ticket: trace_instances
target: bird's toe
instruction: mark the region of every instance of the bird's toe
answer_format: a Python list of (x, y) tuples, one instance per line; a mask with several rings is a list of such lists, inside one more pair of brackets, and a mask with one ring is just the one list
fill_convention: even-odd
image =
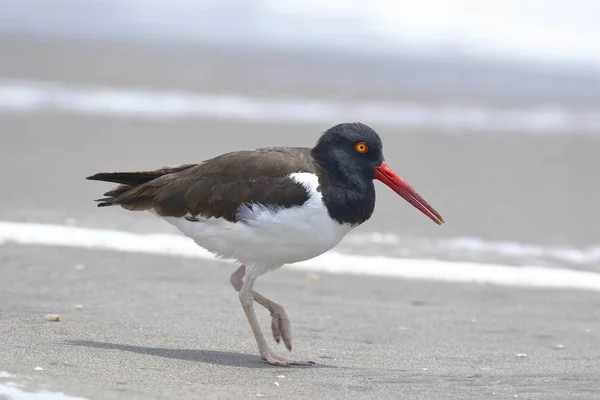
[(287, 349), (291, 351), (292, 347), (292, 343), (291, 326), (290, 321), (283, 307), (281, 307), (273, 311), (272, 316), (272, 321), (271, 325), (274, 339), (278, 344), (282, 339)]
[(310, 366), (316, 364), (312, 361), (298, 360), (293, 360), (284, 358), (274, 354), (266, 354), (262, 356), (263, 360), (268, 363), (275, 366), (281, 366), (285, 367), (294, 366)]

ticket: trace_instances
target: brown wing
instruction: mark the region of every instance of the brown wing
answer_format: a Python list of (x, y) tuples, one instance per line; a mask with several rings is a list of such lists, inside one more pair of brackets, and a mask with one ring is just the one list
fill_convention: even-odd
[(310, 149), (298, 148), (271, 148), (227, 153), (199, 164), (191, 164), (152, 171), (124, 173), (99, 173), (87, 179), (121, 183), (118, 187), (106, 193), (99, 206), (119, 205), (128, 210), (146, 210), (153, 209), (161, 216), (183, 217), (188, 214), (205, 217), (222, 217), (232, 221), (237, 221), (237, 211), (240, 205), (254, 203), (284, 207), (289, 207), (303, 204), (309, 197), (304, 187), (289, 179), (289, 174), (296, 172), (315, 172), (315, 166), (310, 155)]

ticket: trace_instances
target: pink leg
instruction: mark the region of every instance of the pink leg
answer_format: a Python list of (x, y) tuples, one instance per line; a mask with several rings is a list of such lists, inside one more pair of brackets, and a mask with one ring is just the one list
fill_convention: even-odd
[[(272, 323), (271, 325), (274, 338), (278, 344), (282, 338), (287, 350), (292, 350), (291, 337), (291, 325), (284, 308), (280, 305), (272, 301), (253, 290), (252, 292), (254, 301), (266, 308), (270, 312), (272, 319)], [(235, 290), (239, 292), (243, 285), (243, 281), (245, 273), (245, 266), (241, 265), (230, 277), (230, 281)]]
[(255, 278), (248, 277), (244, 280), (246, 269), (243, 264), (231, 275), (230, 280), (235, 290), (239, 292), (240, 300), (248, 319), (255, 337), (262, 358), (270, 364), (282, 366), (297, 365), (310, 365), (314, 363), (306, 361), (287, 360), (274, 354), (268, 346), (261, 331), (252, 306), (252, 302), (255, 301), (265, 307), (271, 312), (272, 320), (272, 329), (275, 340), (278, 342), (282, 339), (289, 350), (291, 350), (291, 332), (289, 320), (282, 306), (269, 300), (252, 289)]

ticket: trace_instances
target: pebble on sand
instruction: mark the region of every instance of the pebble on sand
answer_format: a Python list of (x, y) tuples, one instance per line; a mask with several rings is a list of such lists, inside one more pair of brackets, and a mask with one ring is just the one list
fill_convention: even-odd
[(45, 316), (45, 320), (47, 321), (56, 322), (60, 321), (60, 315), (56, 314), (48, 314)]
[(516, 353), (516, 357), (523, 358), (523, 357), (527, 357), (527, 354), (525, 353)]
[(313, 273), (308, 275), (308, 280), (313, 283), (321, 281), (321, 276)]

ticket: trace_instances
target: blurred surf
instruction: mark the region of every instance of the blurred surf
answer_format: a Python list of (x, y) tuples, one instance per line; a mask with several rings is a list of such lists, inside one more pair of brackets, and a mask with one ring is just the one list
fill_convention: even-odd
[(470, 56), (476, 58), (523, 60), (540, 62), (581, 63), (596, 65), (600, 63), (600, 26), (597, 22), (598, 4), (595, 0), (529, 0), (525, 6), (521, 0), (485, 2), (474, 0), (451, 2), (442, 0), (406, 1), (375, 0), (371, 2), (301, 0), (230, 0), (214, 1), (157, 0), (151, 4), (138, 0), (107, 0), (88, 2), (77, 0), (0, 0), (4, 16), (0, 20), (0, 31), (32, 33), (45, 36), (55, 35), (115, 41), (132, 40), (147, 42), (209, 43), (220, 46), (234, 44), (250, 47), (271, 46), (346, 49), (353, 51), (376, 51), (381, 53), (438, 54), (445, 56)]
[[(407, 259), (385, 256), (349, 255), (331, 251), (313, 259), (285, 267), (300, 270), (314, 270), (337, 274), (351, 274), (394, 277), (408, 279), (430, 280), (463, 283), (474, 283), (536, 288), (571, 289), (600, 291), (600, 273), (561, 268), (550, 268), (526, 264), (517, 267), (498, 264), (435, 260), (427, 259)], [(31, 223), (7, 222), (0, 222), (0, 245), (7, 243), (15, 243), (25, 245), (61, 246), (171, 256), (206, 259), (216, 259), (210, 253), (194, 244), (192, 240), (181, 235), (165, 234), (144, 235), (120, 231)]]
[[(210, 49), (216, 53), (229, 52), (265, 61), (264, 74), (273, 76), (268, 69), (269, 59), (286, 60), (297, 67), (292, 72), (278, 71), (288, 80), (314, 80), (318, 74), (344, 85), (344, 75), (355, 85), (380, 85), (400, 93), (410, 90), (434, 99), (437, 95), (475, 96), (477, 100), (498, 98), (517, 104), (526, 99), (600, 104), (600, 29), (594, 16), (598, 14), (598, 3), (593, 0), (530, 0), (525, 7), (521, 1), (484, 2), (473, 0), (450, 2), (442, 0), (409, 1), (375, 0), (371, 2), (275, 0), (201, 0), (192, 2), (183, 0), (160, 0), (149, 3), (138, 0), (106, 0), (90, 2), (75, 0), (0, 0), (3, 16), (0, 20), (0, 34), (8, 39), (24, 36), (42, 43), (61, 42), (103, 47), (124, 45), (139, 49), (180, 49), (181, 53), (172, 59), (184, 62), (191, 55)], [(544, 113), (542, 123), (550, 116)]]
[[(67, 395), (62, 392), (58, 392), (46, 390), (33, 389), (27, 388), (27, 386), (20, 382), (14, 380), (18, 377), (5, 371), (0, 371), (0, 397), (10, 400), (87, 400), (81, 397), (71, 396)], [(19, 379), (19, 381), (23, 381), (23, 379)]]
[(175, 119), (196, 118), (272, 122), (333, 124), (342, 121), (357, 121), (399, 127), (426, 129), (430, 128), (453, 134), (490, 132), (503, 133), (507, 132), (540, 135), (575, 134), (600, 135), (600, 110), (594, 108), (580, 109), (571, 109), (565, 106), (544, 105), (514, 108), (505, 108), (467, 104), (431, 104), (411, 102), (386, 103), (382, 102), (337, 101), (295, 97), (257, 97), (240, 94), (220, 94), (107, 87), (81, 86), (63, 83), (20, 80), (0, 80), (0, 112), (26, 113), (52, 111), (150, 119)]
[(368, 250), (370, 254), (385, 254), (389, 256), (419, 258), (448, 259), (478, 262), (504, 262), (516, 265), (531, 263), (554, 266), (566, 266), (600, 271), (600, 245), (583, 248), (574, 248), (563, 246), (550, 246), (527, 243), (490, 241), (475, 237), (461, 237), (442, 239), (403, 237), (395, 234), (372, 232), (370, 233), (352, 233), (341, 243), (339, 249), (350, 254), (354, 252), (359, 244), (362, 253)]

